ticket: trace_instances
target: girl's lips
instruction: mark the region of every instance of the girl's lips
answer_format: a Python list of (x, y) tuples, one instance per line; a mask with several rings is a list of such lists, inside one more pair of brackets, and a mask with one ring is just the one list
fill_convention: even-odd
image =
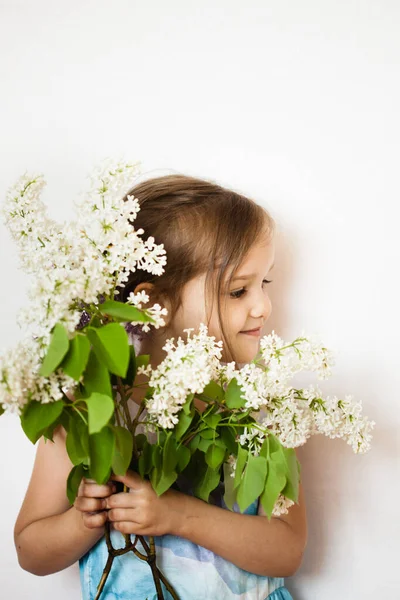
[(258, 329), (245, 331), (239, 332), (241, 333), (248, 334), (246, 335), (259, 336), (261, 331), (261, 330), (259, 327)]

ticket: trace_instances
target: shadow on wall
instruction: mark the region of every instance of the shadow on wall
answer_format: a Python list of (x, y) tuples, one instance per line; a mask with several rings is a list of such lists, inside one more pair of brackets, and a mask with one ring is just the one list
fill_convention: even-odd
[[(382, 465), (389, 464), (399, 449), (393, 446), (398, 445), (396, 432), (377, 430), (380, 410), (378, 381), (368, 375), (375, 372), (376, 365), (363, 363), (361, 367), (352, 364), (341, 370), (339, 380), (334, 365), (330, 379), (322, 381), (317, 380), (314, 373), (304, 373), (304, 380), (300, 383), (295, 379), (292, 385), (299, 387), (317, 384), (325, 396), (353, 394), (356, 401), (361, 398), (363, 406), (363, 412), (368, 418), (378, 423), (373, 433), (372, 448), (366, 455), (356, 455), (349, 444), (339, 438), (334, 440), (322, 435), (313, 435), (299, 451), (299, 459), (302, 466), (302, 480), (307, 508), (308, 542), (301, 566), (293, 577), (285, 578), (285, 584), (295, 600), (319, 600), (325, 581), (335, 579), (330, 564), (333, 553), (336, 561), (341, 561), (339, 548), (341, 535), (345, 533), (349, 542), (348, 526), (356, 513), (358, 522), (367, 527), (368, 517), (361, 509), (365, 500), (365, 490), (374, 483), (373, 465), (378, 462)], [(288, 303), (290, 288), (296, 269), (296, 248), (301, 244), (301, 240), (296, 240), (296, 232), (281, 231), (277, 222), (275, 267), (273, 273), (274, 284), (269, 289), (272, 306), (272, 312), (263, 334), (269, 334), (273, 330), (284, 339), (288, 327), (291, 323)], [(356, 551), (356, 546), (359, 541), (354, 539), (354, 548), (349, 548), (350, 554)], [(338, 590), (342, 589), (343, 581), (338, 581)], [(381, 423), (386, 418), (382, 412)], [(299, 323), (299, 334), (303, 326)], [(370, 457), (373, 451), (373, 463)]]
[(273, 282), (271, 286), (269, 286), (268, 290), (272, 305), (272, 311), (264, 329), (264, 335), (270, 334), (273, 330), (282, 337), (287, 323), (287, 306), (284, 301), (289, 297), (290, 285), (292, 278), (294, 259), (288, 234), (283, 233), (281, 230), (278, 222), (275, 241), (275, 266), (271, 273)]

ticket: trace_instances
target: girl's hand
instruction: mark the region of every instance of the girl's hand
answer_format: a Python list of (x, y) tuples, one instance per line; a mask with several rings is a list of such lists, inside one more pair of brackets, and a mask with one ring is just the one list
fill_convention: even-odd
[(144, 480), (135, 472), (128, 470), (125, 476), (112, 475), (112, 479), (123, 483), (130, 488), (129, 492), (118, 493), (108, 497), (105, 501), (108, 512), (108, 518), (116, 529), (124, 534), (134, 534), (156, 536), (167, 534), (177, 534), (182, 514), (183, 503), (185, 495), (173, 489), (168, 490), (160, 496), (156, 494), (150, 482)]
[(85, 526), (90, 529), (94, 528), (103, 527), (107, 519), (107, 515), (105, 499), (116, 491), (116, 487), (111, 480), (103, 485), (97, 484), (93, 479), (82, 479), (74, 505), (77, 510), (81, 512), (82, 519)]

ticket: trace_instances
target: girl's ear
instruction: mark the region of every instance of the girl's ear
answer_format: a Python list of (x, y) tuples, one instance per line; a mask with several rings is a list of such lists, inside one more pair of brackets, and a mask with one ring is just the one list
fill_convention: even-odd
[(159, 294), (156, 288), (152, 283), (148, 282), (144, 282), (139, 284), (135, 287), (134, 294), (136, 294), (141, 291), (145, 291), (145, 292), (149, 297), (149, 302), (143, 306), (144, 308), (152, 306), (154, 304), (158, 303), (162, 308), (166, 308), (168, 310), (168, 314), (164, 318), (167, 327), (168, 324), (170, 311), (170, 304), (168, 300)]
[(158, 295), (155, 288), (154, 284), (153, 284), (149, 282), (144, 282), (137, 285), (134, 290), (134, 294), (136, 294), (142, 291), (146, 291), (145, 292), (149, 297), (149, 301), (144, 307), (148, 306), (157, 302), (159, 303), (160, 302), (156, 299)]

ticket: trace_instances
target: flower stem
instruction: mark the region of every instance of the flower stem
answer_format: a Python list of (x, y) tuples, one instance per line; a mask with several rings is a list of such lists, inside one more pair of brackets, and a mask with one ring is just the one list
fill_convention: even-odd
[(108, 551), (108, 556), (106, 564), (104, 568), (103, 573), (97, 588), (97, 592), (94, 600), (98, 600), (99, 599), (107, 579), (114, 559), (114, 549), (112, 545), (110, 534), (110, 523), (108, 520), (105, 524), (105, 534)]

